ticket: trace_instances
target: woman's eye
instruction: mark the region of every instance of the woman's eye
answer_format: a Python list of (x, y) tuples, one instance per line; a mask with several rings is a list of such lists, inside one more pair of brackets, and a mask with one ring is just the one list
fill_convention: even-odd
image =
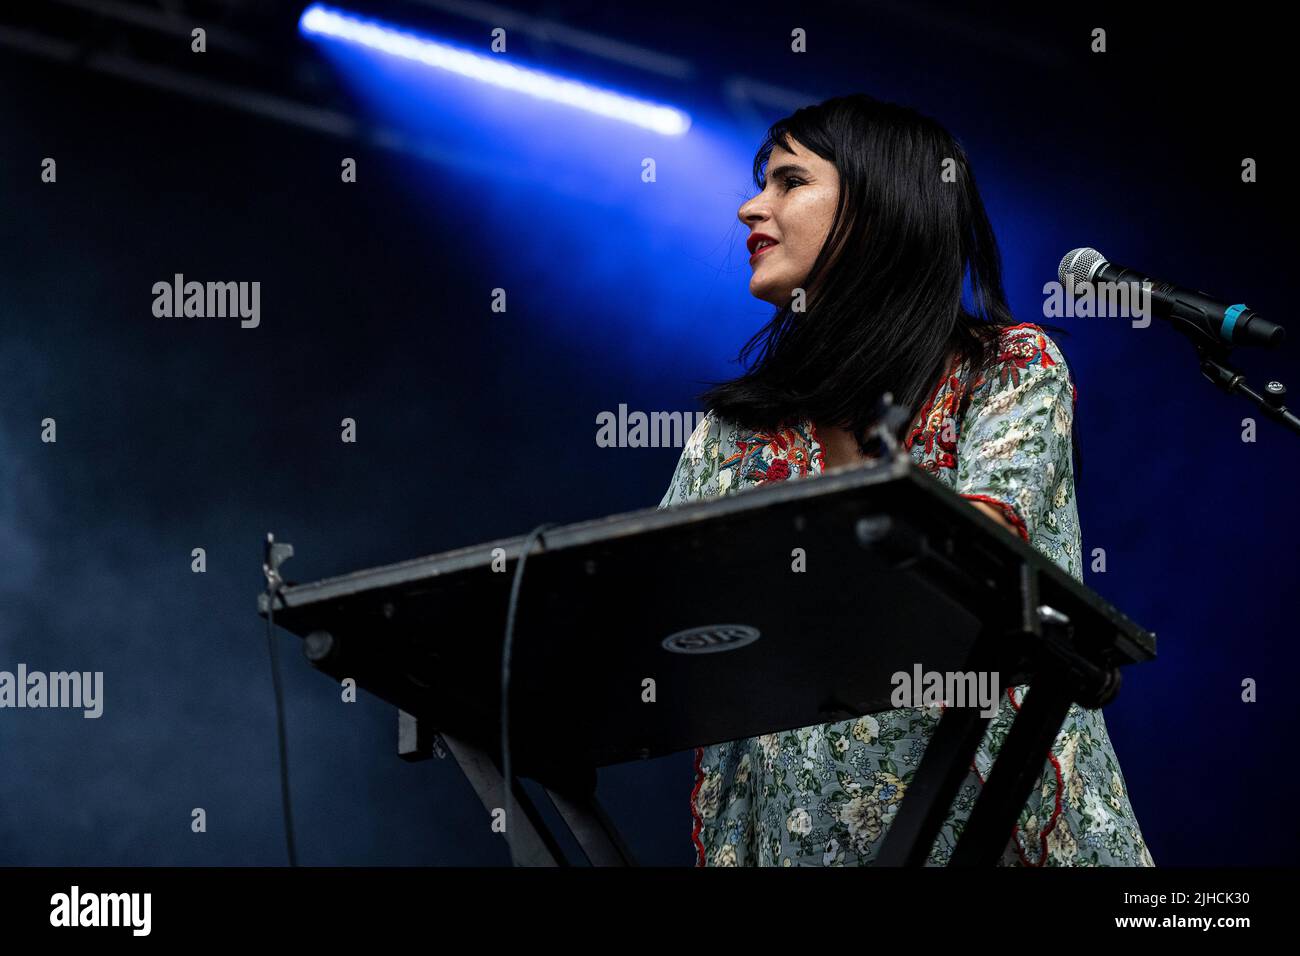
[[(780, 183), (783, 190), (786, 191), (799, 186), (808, 184), (799, 177), (791, 175), (785, 175), (776, 181)], [(768, 184), (766, 182), (763, 188), (766, 189)]]

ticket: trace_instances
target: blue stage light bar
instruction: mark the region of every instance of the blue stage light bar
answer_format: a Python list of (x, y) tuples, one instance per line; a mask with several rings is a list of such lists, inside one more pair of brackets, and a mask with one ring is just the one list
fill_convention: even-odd
[(570, 106), (667, 135), (682, 135), (690, 126), (690, 118), (682, 111), (508, 62), (498, 56), (477, 53), (314, 2), (303, 11), (298, 27), (304, 36), (331, 38), (352, 43), (533, 97)]

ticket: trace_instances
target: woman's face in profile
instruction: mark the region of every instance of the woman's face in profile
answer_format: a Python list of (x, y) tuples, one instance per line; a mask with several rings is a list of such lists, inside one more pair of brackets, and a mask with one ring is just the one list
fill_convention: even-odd
[[(789, 304), (794, 290), (802, 284), (828, 235), (838, 197), (839, 177), (834, 165), (802, 147), (798, 142), (790, 138), (793, 153), (775, 145), (765, 168), (763, 190), (738, 208), (738, 218), (750, 230), (747, 243), (751, 267), (750, 292), (755, 297), (781, 307)], [(775, 244), (758, 249), (759, 236), (775, 240)]]

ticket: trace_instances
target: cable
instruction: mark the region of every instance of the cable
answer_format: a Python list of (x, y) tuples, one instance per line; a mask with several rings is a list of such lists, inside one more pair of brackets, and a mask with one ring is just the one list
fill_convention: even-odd
[[(543, 523), (529, 532), (522, 546), (511, 587), (502, 652), (501, 681), (501, 733), (502, 771), (505, 793), (506, 841), (512, 864), (517, 866), (511, 841), (510, 822), (513, 810), (513, 780), (509, 738), (509, 708), (510, 662), (513, 646), (514, 626), (526, 559), (535, 541), (544, 544), (543, 532), (556, 527), (556, 523)], [(298, 866), (293, 832), (283, 695), (279, 671), (278, 648), (274, 640), (273, 625), (274, 600), (282, 582), (270, 556), (273, 539), (268, 534), (267, 557), (264, 562), (267, 580), (267, 635), (276, 708), (282, 802), (286, 841), (290, 866)]]
[(283, 694), (279, 670), (278, 649), (273, 632), (273, 613), (275, 598), (283, 582), (272, 562), (271, 553), (273, 539), (269, 534), (264, 564), (267, 580), (267, 638), (271, 664), (273, 689), (276, 707), (276, 713), (282, 805), (289, 865), (294, 868), (298, 865), (293, 831), (290, 792), (286, 734), (285, 730)]
[(512, 866), (517, 866), (511, 837), (512, 798), (513, 784), (510, 753), (508, 712), (510, 668), (515, 617), (526, 558), (536, 540), (545, 546), (542, 532), (558, 526), (553, 523), (545, 523), (531, 530), (522, 545), (512, 584), (508, 606), (502, 654), (501, 679), (501, 706), (500, 710), (502, 766), (505, 795), (506, 841)]
[(289, 863), (290, 867), (297, 867), (297, 861), (293, 830), (290, 796), (288, 762), (284, 715), (283, 693), (280, 681), (278, 654), (278, 649), (274, 640), (272, 624), (273, 610), (268, 603), (268, 614), (267, 635), (271, 661), (272, 678), (276, 707), (277, 730), (279, 750), (279, 763), (284, 824)]

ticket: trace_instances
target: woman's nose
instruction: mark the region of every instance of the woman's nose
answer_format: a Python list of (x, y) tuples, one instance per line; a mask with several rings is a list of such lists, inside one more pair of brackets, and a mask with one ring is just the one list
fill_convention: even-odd
[(736, 212), (736, 216), (746, 225), (750, 225), (767, 219), (767, 213), (754, 199), (750, 199), (748, 203), (744, 203)]
[(741, 205), (738, 210), (738, 217), (741, 223), (748, 225), (769, 218), (766, 208), (760, 201), (761, 197), (754, 197)]

